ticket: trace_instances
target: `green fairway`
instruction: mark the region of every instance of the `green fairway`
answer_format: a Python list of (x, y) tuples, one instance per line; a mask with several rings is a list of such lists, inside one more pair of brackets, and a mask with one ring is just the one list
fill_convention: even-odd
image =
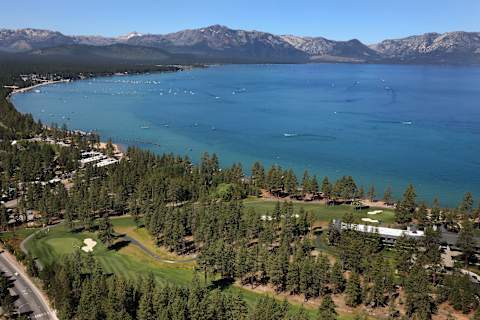
[[(348, 212), (352, 212), (358, 219), (360, 223), (362, 218), (369, 218), (379, 220), (383, 225), (394, 224), (394, 211), (389, 209), (380, 209), (384, 212), (374, 215), (368, 215), (367, 212), (375, 210), (375, 208), (356, 210), (355, 211), (353, 206), (347, 205), (327, 206), (321, 203), (307, 202), (293, 202), (294, 209), (298, 209), (302, 208), (307, 211), (311, 212), (314, 216), (316, 221), (325, 222), (329, 222), (334, 219), (340, 219)], [(277, 201), (257, 198), (251, 198), (244, 200), (244, 206), (247, 208), (253, 207), (259, 214), (265, 214), (272, 213), (275, 207)]]
[[(99, 241), (94, 233), (85, 232), (77, 233), (72, 233), (66, 230), (64, 226), (58, 226), (48, 230), (47, 232), (42, 231), (26, 244), (27, 249), (44, 264), (46, 264), (56, 261), (64, 255), (72, 253), (83, 246), (83, 239), (90, 238), (98, 242), (93, 251), (94, 257), (99, 261), (106, 272), (110, 272), (118, 274), (128, 279), (136, 278), (140, 275), (144, 275), (151, 273), (156, 277), (158, 281), (165, 283), (169, 282), (173, 283), (186, 284), (192, 279), (193, 266), (179, 265), (171, 265), (159, 262), (149, 256), (134, 245), (128, 245), (118, 250), (109, 250)], [(128, 220), (122, 222), (128, 224)]]

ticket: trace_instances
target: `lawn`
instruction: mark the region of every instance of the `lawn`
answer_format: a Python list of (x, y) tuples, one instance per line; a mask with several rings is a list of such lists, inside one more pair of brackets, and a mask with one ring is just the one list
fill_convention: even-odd
[[(152, 238), (148, 232), (144, 227), (137, 227), (133, 219), (129, 217), (120, 217), (122, 218), (112, 219), (112, 223), (114, 227), (115, 232), (119, 234), (124, 234), (141, 243), (149, 250), (154, 253), (161, 258), (174, 261), (177, 260), (179, 261), (184, 260), (191, 258), (192, 257), (181, 257), (169, 251), (162, 247), (157, 246)], [(194, 263), (185, 263), (184, 266), (189, 267), (194, 267)]]
[[(334, 219), (340, 219), (348, 212), (352, 212), (359, 220), (367, 217), (373, 219), (380, 220), (383, 226), (384, 225), (394, 224), (394, 211), (387, 209), (380, 209), (384, 212), (374, 215), (367, 215), (367, 212), (375, 210), (375, 208), (359, 210), (354, 210), (353, 206), (347, 205), (327, 206), (321, 203), (307, 202), (293, 202), (293, 206), (297, 210), (301, 208), (312, 213), (314, 216), (316, 221), (323, 222), (329, 222)], [(245, 208), (254, 208), (259, 214), (265, 214), (272, 213), (277, 201), (267, 199), (249, 198), (243, 201)]]
[(22, 240), (29, 236), (31, 234), (38, 230), (38, 228), (18, 228), (17, 230), (13, 231), (9, 231), (1, 232), (0, 235), (0, 239), (5, 240), (13, 239), (13, 238)]
[(164, 283), (171, 282), (182, 284), (186, 284), (191, 281), (193, 265), (175, 265), (159, 262), (149, 256), (137, 247), (133, 245), (128, 245), (116, 250), (109, 250), (99, 241), (94, 233), (85, 232), (77, 233), (72, 233), (66, 230), (64, 226), (50, 228), (48, 232), (41, 232), (40, 235), (36, 236), (26, 244), (27, 249), (44, 264), (47, 264), (57, 260), (63, 256), (72, 253), (80, 248), (83, 244), (83, 240), (87, 238), (91, 238), (98, 242), (93, 251), (94, 256), (100, 263), (106, 272), (110, 272), (118, 274), (128, 279), (136, 278), (140, 275), (145, 275), (151, 272), (157, 279), (157, 280)]
[(38, 230), (37, 228), (26, 228), (20, 227), (22, 228), (18, 228), (14, 231), (9, 231), (1, 232), (0, 235), (0, 240), (8, 244), (13, 247), (14, 250), (16, 251), (20, 250), (20, 243), (31, 234)]

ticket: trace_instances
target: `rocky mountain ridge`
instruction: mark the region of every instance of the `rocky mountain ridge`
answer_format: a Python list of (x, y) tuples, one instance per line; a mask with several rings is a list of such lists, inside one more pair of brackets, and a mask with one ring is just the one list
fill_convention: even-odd
[(219, 25), (213, 25), (208, 27), (196, 29), (189, 29), (167, 34), (144, 34), (133, 32), (123, 36), (115, 37), (89, 36), (68, 36), (56, 31), (33, 29), (22, 29), (16, 30), (0, 29), (0, 51), (35, 54), (41, 49), (65, 46), (85, 45), (92, 46), (108, 46), (119, 44), (160, 49), (172, 54), (188, 55), (201, 62), (259, 62), (284, 63), (329, 62), (380, 63), (423, 63), (446, 64), (480, 64), (480, 32), (464, 32), (430, 33), (398, 39), (390, 39), (368, 46), (356, 39), (345, 41), (337, 41), (319, 37), (303, 37), (292, 35), (275, 35), (267, 32), (238, 30)]

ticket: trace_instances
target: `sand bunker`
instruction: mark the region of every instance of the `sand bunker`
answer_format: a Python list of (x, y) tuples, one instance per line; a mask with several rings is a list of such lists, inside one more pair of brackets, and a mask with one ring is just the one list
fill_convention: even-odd
[(361, 220), (365, 222), (378, 223), (379, 223), (379, 220), (376, 220), (368, 218), (362, 218)]
[(84, 239), (83, 243), (86, 245), (81, 248), (84, 252), (92, 252), (94, 247), (96, 246), (97, 242), (91, 239), (92, 238), (86, 238), (88, 239)]
[(375, 211), (370, 211), (366, 214), (370, 215), (374, 215), (379, 214), (383, 212), (383, 210), (373, 210)]

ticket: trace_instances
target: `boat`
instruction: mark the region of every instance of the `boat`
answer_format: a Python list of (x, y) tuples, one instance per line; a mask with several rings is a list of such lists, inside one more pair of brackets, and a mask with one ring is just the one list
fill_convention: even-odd
[(411, 121), (403, 121), (402, 124), (407, 125), (411, 125), (414, 123)]
[(284, 135), (283, 133), (284, 137), (294, 137), (299, 135), (295, 133), (284, 133)]

